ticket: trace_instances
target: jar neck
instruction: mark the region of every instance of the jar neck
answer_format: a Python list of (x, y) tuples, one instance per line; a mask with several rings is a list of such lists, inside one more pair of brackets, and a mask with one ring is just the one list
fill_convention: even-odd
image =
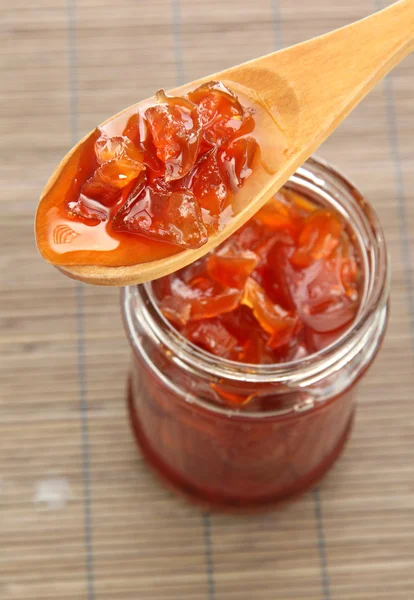
[(386, 306), (389, 290), (388, 260), (383, 233), (375, 213), (356, 188), (334, 169), (320, 160), (309, 159), (287, 183), (287, 187), (322, 204), (333, 207), (343, 218), (348, 225), (350, 233), (360, 252), (363, 280), (360, 307), (357, 316), (345, 333), (329, 346), (303, 359), (274, 365), (247, 364), (220, 359), (192, 344), (177, 331), (160, 312), (150, 284), (126, 288), (122, 291), (122, 307), (127, 330), (133, 346), (139, 343), (136, 333), (141, 330), (165, 353), (170, 355), (177, 364), (199, 376), (206, 374), (225, 379), (255, 383), (279, 383), (282, 388), (294, 386), (302, 387), (309, 386), (337, 372), (363, 350), (369, 354), (371, 346), (374, 353), (386, 325)]

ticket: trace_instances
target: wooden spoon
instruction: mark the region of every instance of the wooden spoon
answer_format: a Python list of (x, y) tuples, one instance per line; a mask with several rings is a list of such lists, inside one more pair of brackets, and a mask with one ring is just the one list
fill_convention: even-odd
[[(205, 254), (229, 236), (253, 215), (288, 179), (295, 171), (330, 134), (373, 87), (382, 78), (414, 48), (414, 0), (402, 0), (381, 11), (355, 23), (311, 40), (208, 76), (185, 86), (172, 90), (173, 94), (182, 94), (206, 81), (220, 80), (244, 86), (260, 97), (262, 103), (279, 121), (288, 139), (289, 147), (276, 173), (267, 173), (244, 206), (219, 233), (211, 237), (205, 245), (196, 250), (185, 250), (167, 258), (125, 267), (112, 267), (92, 265), (59, 267), (67, 276), (93, 284), (121, 286), (135, 284), (158, 278), (181, 268)], [(42, 198), (56, 180), (68, 157), (58, 167), (45, 188)], [(269, 136), (273, 135), (273, 128), (268, 128)], [(272, 138), (265, 141), (272, 144)]]

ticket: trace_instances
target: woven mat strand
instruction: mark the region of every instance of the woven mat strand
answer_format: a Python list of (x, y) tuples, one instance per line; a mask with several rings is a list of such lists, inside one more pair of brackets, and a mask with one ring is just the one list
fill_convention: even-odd
[(173, 497), (154, 480), (138, 457), (127, 426), (124, 391), (129, 352), (121, 326), (117, 291), (76, 285), (41, 261), (34, 246), (32, 221), (37, 199), (49, 173), (74, 141), (107, 117), (161, 87), (168, 88), (343, 25), (369, 14), (380, 6), (372, 0), (279, 0), (234, 1), (156, 0), (141, 3), (134, 0), (37, 0), (1, 0), (0, 230), (0, 599), (7, 600), (412, 600), (414, 596), (414, 400), (413, 396), (414, 308), (413, 270), (414, 256), (413, 141), (414, 137), (413, 56), (374, 90), (318, 152), (346, 173), (376, 206), (386, 232), (393, 271), (391, 323), (382, 352), (361, 386), (359, 412), (354, 434), (345, 454), (320, 488), (293, 505), (266, 516), (234, 517), (202, 514)]

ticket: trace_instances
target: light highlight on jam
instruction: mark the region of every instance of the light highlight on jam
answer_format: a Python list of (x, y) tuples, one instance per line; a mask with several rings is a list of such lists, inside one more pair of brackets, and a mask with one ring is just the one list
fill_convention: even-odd
[(215, 355), (231, 360), (257, 364), (274, 364), (303, 358), (323, 348), (339, 337), (354, 318), (358, 310), (361, 278), (358, 253), (340, 218), (332, 209), (318, 208), (306, 199), (288, 190), (284, 189), (239, 230), (213, 252), (194, 263), (152, 284), (162, 312), (190, 342)]

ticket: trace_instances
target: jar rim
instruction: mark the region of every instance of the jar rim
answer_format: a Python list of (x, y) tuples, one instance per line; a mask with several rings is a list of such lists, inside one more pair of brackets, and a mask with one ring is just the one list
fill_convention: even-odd
[[(352, 358), (360, 350), (367, 332), (375, 321), (376, 315), (387, 302), (390, 282), (387, 251), (383, 231), (375, 211), (353, 184), (335, 168), (320, 158), (312, 157), (306, 161), (288, 181), (285, 186), (301, 186), (307, 189), (314, 188), (316, 197), (322, 195), (324, 188), (330, 201), (345, 215), (352, 216), (360, 230), (360, 247), (365, 252), (364, 269), (365, 291), (356, 317), (342, 335), (326, 347), (308, 356), (293, 361), (277, 364), (250, 364), (217, 357), (189, 342), (162, 314), (155, 299), (150, 283), (123, 289), (121, 302), (124, 318), (129, 329), (134, 326), (130, 319), (132, 311), (136, 310), (135, 300), (139, 295), (139, 302), (149, 334), (176, 356), (179, 363), (222, 378), (228, 378), (255, 383), (266, 382), (280, 383), (289, 386), (293, 384), (303, 386), (309, 385), (347, 357)], [(341, 200), (346, 197), (349, 205), (347, 210), (341, 208)]]

